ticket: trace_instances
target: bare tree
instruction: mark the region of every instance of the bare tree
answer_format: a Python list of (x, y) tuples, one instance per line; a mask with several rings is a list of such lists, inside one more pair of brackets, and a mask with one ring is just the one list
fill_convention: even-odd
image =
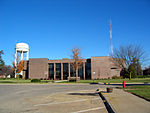
[[(117, 49), (114, 50), (114, 53), (112, 57), (111, 55), (111, 59), (114, 63), (115, 64), (121, 68), (126, 69), (127, 69), (132, 66), (138, 64), (138, 66), (141, 65), (143, 65), (146, 60), (147, 62), (147, 59), (145, 55), (145, 51), (143, 49), (140, 45), (130, 45), (132, 44), (125, 46), (121, 46)], [(130, 73), (130, 79), (131, 77), (131, 71)]]
[(72, 58), (74, 62), (72, 64), (73, 69), (76, 73), (76, 81), (78, 81), (78, 71), (81, 67), (82, 61), (81, 56), (81, 52), (80, 48), (76, 47), (74, 47), (71, 51), (72, 53), (71, 58)]

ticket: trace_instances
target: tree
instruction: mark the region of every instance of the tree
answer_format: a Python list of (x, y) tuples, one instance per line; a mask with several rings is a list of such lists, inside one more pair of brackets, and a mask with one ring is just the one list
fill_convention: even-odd
[(17, 59), (16, 57), (16, 65), (14, 61), (13, 63), (13, 70), (15, 73), (15, 79), (17, 74), (18, 76), (18, 74), (22, 72), (20, 71), (23, 71), (24, 65), (24, 61), (23, 60), (19, 60), (19, 56)]
[(81, 51), (78, 47), (74, 47), (71, 51), (72, 53), (71, 58), (72, 58), (74, 62), (72, 64), (73, 69), (76, 73), (76, 83), (78, 80), (78, 71), (81, 67), (82, 62), (81, 55)]
[(2, 49), (0, 52), (0, 66), (4, 66), (5, 64), (3, 60), (2, 59), (2, 54), (4, 54)]
[(130, 65), (128, 68), (128, 70), (129, 74), (128, 72), (129, 75), (130, 81), (132, 76), (132, 78), (136, 78), (137, 77), (137, 73), (135, 68), (134, 65)]
[(146, 67), (143, 71), (143, 75), (150, 75), (150, 66)]
[(8, 76), (6, 75), (11, 75), (12, 78), (14, 75), (13, 71), (11, 66), (0, 66), (0, 76), (3, 75)]
[[(111, 55), (111, 60), (118, 66), (122, 68), (123, 70), (127, 70), (130, 76), (131, 79), (131, 76), (135, 77), (135, 73), (136, 74), (139, 73), (137, 74), (141, 73), (137, 71), (140, 69), (141, 71), (141, 65), (142, 65), (146, 62), (147, 58), (146, 59), (145, 53), (143, 49), (140, 45), (130, 45), (132, 44), (125, 46), (121, 46), (117, 49), (114, 50), (114, 53), (112, 57)], [(136, 70), (136, 73), (135, 72)]]

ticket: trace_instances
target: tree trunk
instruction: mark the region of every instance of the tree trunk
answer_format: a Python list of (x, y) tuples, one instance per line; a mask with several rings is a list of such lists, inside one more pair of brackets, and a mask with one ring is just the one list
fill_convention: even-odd
[(78, 67), (76, 70), (76, 83), (78, 80)]
[(129, 78), (131, 81), (131, 71), (130, 74), (130, 78)]

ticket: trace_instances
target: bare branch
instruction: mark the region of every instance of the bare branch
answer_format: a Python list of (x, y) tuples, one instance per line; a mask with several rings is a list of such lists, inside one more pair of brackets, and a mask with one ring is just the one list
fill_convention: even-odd
[(71, 57), (73, 60), (74, 61), (71, 66), (73, 67), (73, 69), (76, 73), (76, 80), (77, 82), (78, 74), (78, 69), (80, 69), (82, 64), (82, 61), (81, 52), (80, 48), (76, 47), (75, 47), (71, 50), (72, 53)]
[(112, 59), (116, 65), (121, 66), (123, 68), (128, 68), (131, 63), (132, 63), (135, 58), (136, 60), (136, 62), (140, 63), (142, 65), (146, 60), (145, 52), (141, 46), (139, 45), (128, 45), (126, 46), (120, 46), (119, 49), (115, 49), (114, 51), (114, 55), (113, 55)]

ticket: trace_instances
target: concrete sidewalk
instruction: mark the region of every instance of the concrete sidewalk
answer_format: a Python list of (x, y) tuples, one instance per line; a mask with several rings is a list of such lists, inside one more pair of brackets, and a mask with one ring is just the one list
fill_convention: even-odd
[(150, 102), (147, 101), (134, 95), (124, 91), (122, 89), (118, 89), (114, 88), (112, 93), (105, 93), (105, 90), (104, 93), (102, 93), (112, 107), (115, 112), (116, 113), (150, 113)]

